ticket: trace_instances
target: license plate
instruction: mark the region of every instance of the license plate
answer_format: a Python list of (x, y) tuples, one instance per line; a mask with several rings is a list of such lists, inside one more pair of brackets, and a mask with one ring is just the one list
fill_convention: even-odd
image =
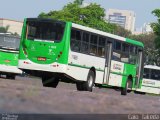
[(38, 57), (38, 59), (37, 57), (38, 61), (46, 61), (46, 58), (44, 57)]
[(9, 60), (5, 60), (6, 63), (9, 63), (11, 61)]

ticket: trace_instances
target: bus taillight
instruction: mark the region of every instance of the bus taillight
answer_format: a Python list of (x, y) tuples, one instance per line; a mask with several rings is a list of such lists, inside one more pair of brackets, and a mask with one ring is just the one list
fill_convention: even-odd
[(61, 51), (57, 57), (58, 60), (61, 56), (62, 54), (62, 53)]
[(62, 52), (60, 52), (60, 55), (62, 55)]
[(31, 64), (28, 62), (24, 61), (24, 64)]

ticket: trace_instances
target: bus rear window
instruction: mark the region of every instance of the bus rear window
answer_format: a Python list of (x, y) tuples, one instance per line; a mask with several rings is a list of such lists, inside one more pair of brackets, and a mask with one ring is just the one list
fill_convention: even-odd
[(45, 40), (49, 41), (60, 42), (63, 36), (65, 24), (64, 22), (61, 22), (50, 20), (43, 21), (39, 20), (28, 20), (27, 23), (27, 29), (26, 36), (28, 40)]

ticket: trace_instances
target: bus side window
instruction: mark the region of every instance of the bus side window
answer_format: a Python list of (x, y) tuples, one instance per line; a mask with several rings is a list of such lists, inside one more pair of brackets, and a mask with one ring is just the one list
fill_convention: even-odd
[(72, 29), (71, 34), (71, 50), (78, 52), (80, 52), (81, 40), (81, 32), (77, 30)]
[(157, 80), (159, 80), (160, 82), (160, 70), (156, 70)]
[(122, 50), (121, 61), (127, 63), (129, 63), (129, 45), (125, 43), (123, 43), (122, 46)]
[(98, 46), (98, 51), (97, 56), (102, 57), (106, 56), (105, 55), (105, 46), (106, 38), (101, 36), (99, 37)]
[(97, 55), (97, 42), (98, 36), (96, 35), (91, 35), (90, 44), (90, 54), (93, 55)]
[(113, 51), (113, 54), (112, 59), (118, 61), (120, 61), (121, 55), (122, 54), (117, 53), (119, 52)]
[(137, 51), (138, 53), (137, 48), (138, 47), (131, 45), (130, 44), (130, 48), (129, 52), (130, 50), (129, 61), (131, 64), (136, 64), (137, 60), (138, 60), (138, 56)]
[(118, 50), (121, 51), (121, 42), (117, 41), (115, 41), (114, 44), (114, 49), (118, 51)]
[(88, 53), (89, 49), (89, 40), (90, 34), (88, 33), (83, 32), (83, 36), (81, 48), (81, 52), (84, 53)]
[(114, 46), (112, 59), (117, 61), (121, 61), (121, 42), (117, 41), (114, 41), (114, 45), (112, 46)]

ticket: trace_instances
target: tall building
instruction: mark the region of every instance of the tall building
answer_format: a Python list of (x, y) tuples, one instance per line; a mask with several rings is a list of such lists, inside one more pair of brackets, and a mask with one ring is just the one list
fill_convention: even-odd
[(114, 23), (119, 25), (128, 30), (132, 32), (134, 32), (135, 26), (135, 20), (136, 16), (134, 12), (133, 11), (123, 10), (113, 9), (109, 9), (107, 12), (107, 16), (106, 14), (107, 19), (110, 23)]
[(20, 34), (18, 35), (21, 35), (22, 25), (23, 27), (23, 22), (19, 21), (12, 20), (8, 19), (0, 18), (0, 27), (4, 27), (9, 26), (8, 32)]

